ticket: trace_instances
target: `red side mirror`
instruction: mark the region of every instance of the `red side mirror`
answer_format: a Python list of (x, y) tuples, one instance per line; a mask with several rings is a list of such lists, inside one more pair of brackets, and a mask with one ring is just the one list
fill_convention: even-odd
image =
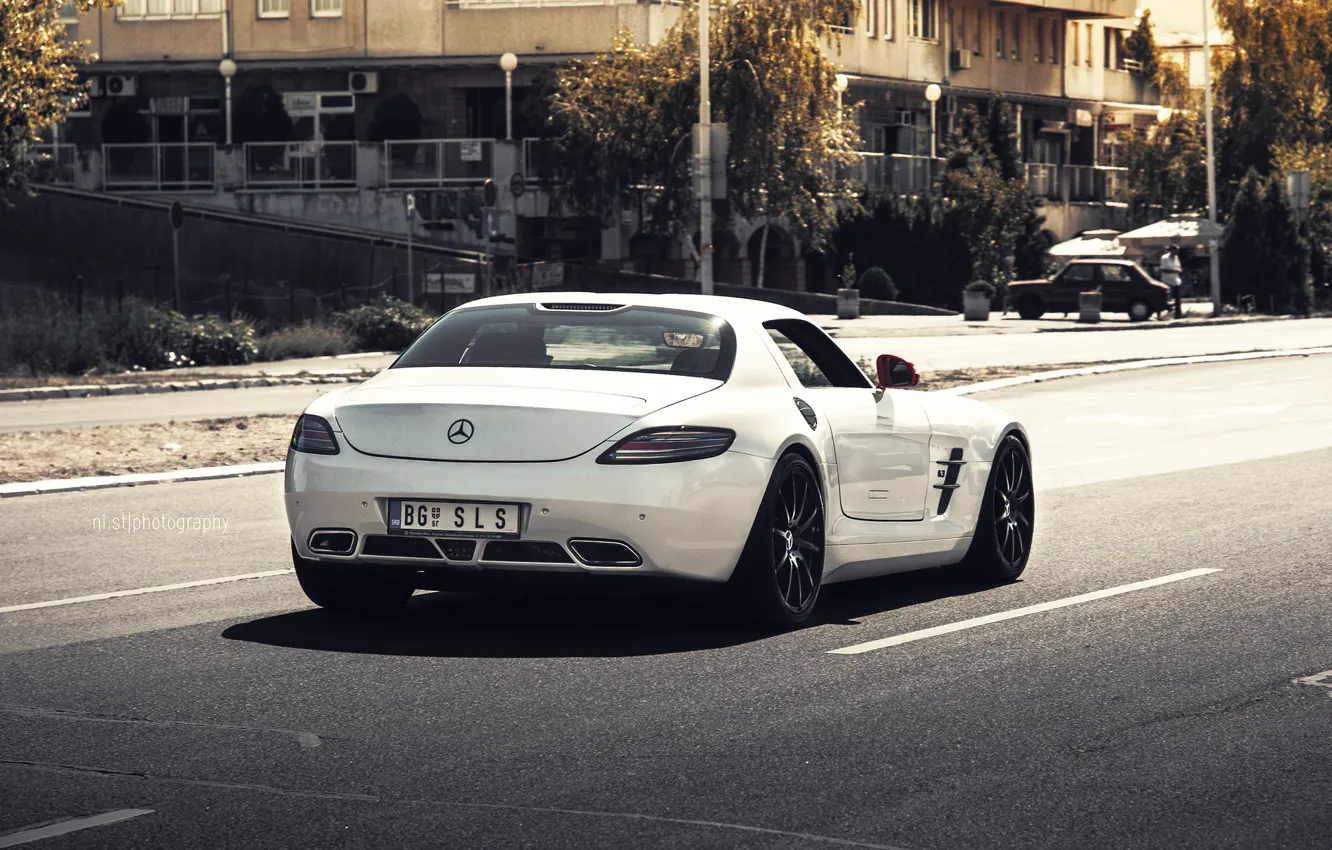
[(879, 388), (913, 387), (919, 384), (919, 376), (913, 364), (895, 355), (886, 354), (878, 357), (876, 363), (876, 368)]

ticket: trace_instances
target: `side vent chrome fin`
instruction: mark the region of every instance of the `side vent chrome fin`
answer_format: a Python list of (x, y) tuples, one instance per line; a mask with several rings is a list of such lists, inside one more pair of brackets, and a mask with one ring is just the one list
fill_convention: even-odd
[(951, 502), (953, 492), (961, 486), (958, 482), (962, 467), (966, 463), (963, 459), (963, 450), (959, 448), (953, 448), (950, 453), (949, 459), (945, 461), (936, 461), (936, 463), (944, 466), (945, 472), (943, 483), (934, 485), (934, 488), (942, 491), (940, 496), (936, 515), (940, 516), (946, 513)]

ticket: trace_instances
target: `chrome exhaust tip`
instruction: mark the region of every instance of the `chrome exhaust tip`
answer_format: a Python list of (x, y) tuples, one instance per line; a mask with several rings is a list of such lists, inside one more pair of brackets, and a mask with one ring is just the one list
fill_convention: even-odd
[(318, 529), (311, 533), (308, 545), (310, 550), (317, 554), (327, 555), (346, 556), (352, 554), (355, 549), (357, 537), (353, 531), (345, 529)]
[(627, 544), (620, 541), (588, 539), (571, 539), (568, 548), (580, 562), (588, 566), (611, 567), (639, 567), (643, 562), (639, 554)]

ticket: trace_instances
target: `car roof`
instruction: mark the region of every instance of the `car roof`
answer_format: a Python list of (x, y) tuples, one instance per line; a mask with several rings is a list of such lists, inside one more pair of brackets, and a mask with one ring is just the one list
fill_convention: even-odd
[(746, 322), (758, 324), (781, 319), (809, 319), (805, 314), (784, 306), (751, 298), (688, 294), (560, 292), (518, 293), (480, 299), (461, 306), (457, 309), (473, 309), (481, 307), (537, 303), (548, 304), (587, 303), (659, 307), (714, 315), (730, 322)]

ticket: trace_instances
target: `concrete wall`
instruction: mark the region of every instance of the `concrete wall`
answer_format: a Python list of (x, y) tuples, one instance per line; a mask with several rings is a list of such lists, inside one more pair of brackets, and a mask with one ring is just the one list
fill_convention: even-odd
[[(665, 31), (661, 23), (662, 7), (643, 5), (606, 5), (511, 9), (479, 9), (447, 8), (444, 19), (444, 54), (450, 56), (476, 56), (497, 57), (506, 52), (530, 56), (593, 53), (606, 48), (620, 31), (628, 31), (638, 41), (646, 43), (652, 33)], [(657, 26), (650, 25), (655, 17), (659, 22)]]
[(1086, 230), (1101, 229), (1126, 230), (1128, 223), (1128, 209), (1123, 205), (1079, 203), (1061, 204), (1054, 202), (1048, 202), (1040, 211), (1046, 218), (1045, 228), (1055, 234), (1059, 241), (1065, 241)]
[[(312, 17), (309, 0), (290, 0), (288, 18), (260, 18), (256, 13), (257, 2), (235, 2), (232, 24), (235, 58), (239, 63), (252, 58), (275, 59), (306, 59), (365, 56), (365, 23), (362, 3), (344, 0), (342, 15), (335, 17)], [(404, 26), (401, 32), (411, 32), (410, 26)], [(387, 5), (381, 0), (378, 6)]]

